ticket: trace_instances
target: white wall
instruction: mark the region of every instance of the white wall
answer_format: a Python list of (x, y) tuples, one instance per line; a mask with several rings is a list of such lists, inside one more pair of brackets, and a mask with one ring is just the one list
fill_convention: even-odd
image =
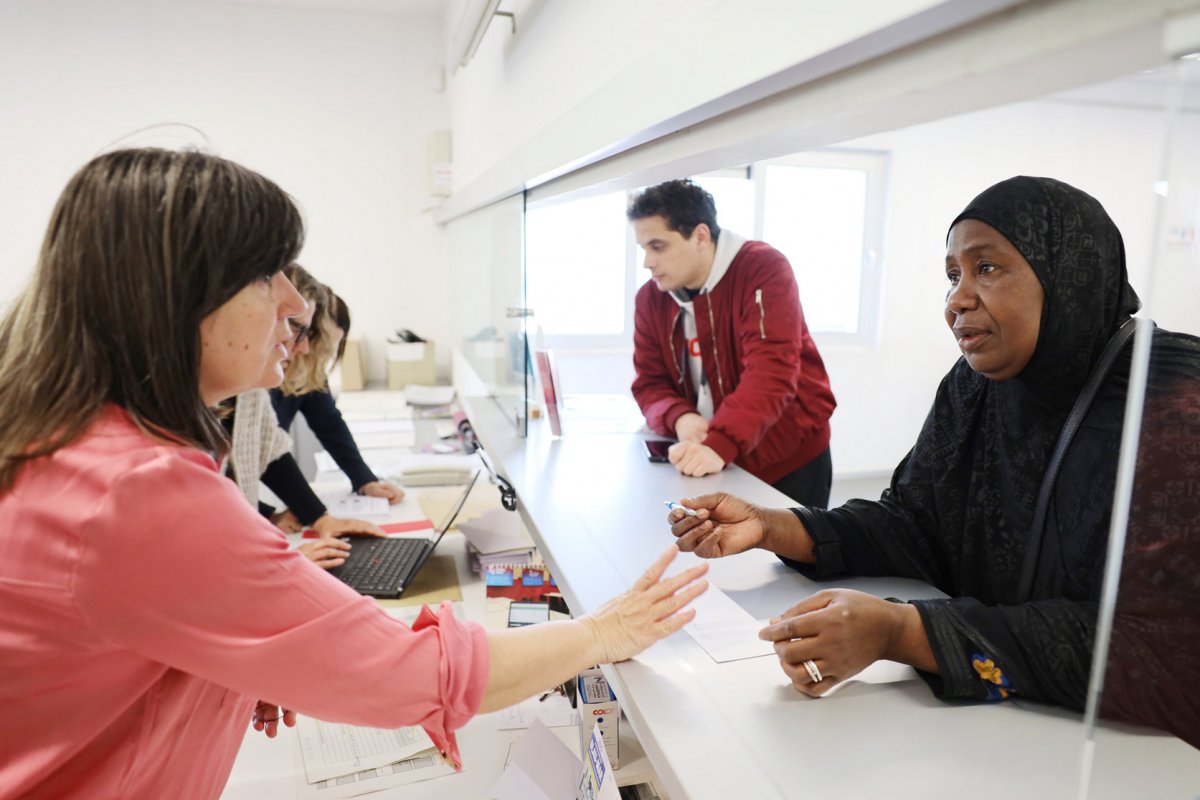
[(430, 72), (441, 63), (442, 20), (222, 3), (119, 0), (5, 0), (0, 3), (0, 303), (7, 304), (28, 278), (55, 198), (75, 169), (111, 142), (154, 122), (187, 122), (205, 132), (210, 149), (267, 175), (293, 195), (304, 210), (309, 234), (301, 261), (347, 299), (358, 331), (367, 339), (371, 375), (383, 375), (383, 338), (399, 324), (448, 343), (449, 283), (445, 268), (447, 244), (444, 231), (431, 221), (425, 147), (430, 131), (449, 127), (449, 102), (431, 86)]

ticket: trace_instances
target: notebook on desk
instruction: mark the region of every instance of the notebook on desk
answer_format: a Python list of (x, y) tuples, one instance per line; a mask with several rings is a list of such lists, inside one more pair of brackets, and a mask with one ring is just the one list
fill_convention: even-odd
[(330, 570), (331, 574), (362, 594), (380, 598), (395, 598), (399, 597), (431, 555), (462, 509), (479, 474), (476, 470), (432, 539), (396, 538), (382, 538), (365, 535), (344, 535), (341, 539), (353, 545), (345, 563)]

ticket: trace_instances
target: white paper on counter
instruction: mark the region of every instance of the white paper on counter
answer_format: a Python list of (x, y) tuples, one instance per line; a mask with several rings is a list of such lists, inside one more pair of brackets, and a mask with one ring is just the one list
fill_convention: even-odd
[(296, 800), (342, 800), (454, 774), (453, 768), (434, 751), (378, 768), (364, 770), (345, 776), (311, 784), (305, 780), (302, 755), (298, 746), (295, 750)]
[(528, 728), (536, 719), (547, 727), (560, 727), (577, 725), (579, 721), (578, 711), (572, 707), (568, 698), (557, 692), (553, 692), (543, 701), (539, 700), (540, 694), (496, 713), (497, 729), (502, 730)]
[(711, 585), (688, 606), (696, 610), (696, 618), (683, 628), (717, 663), (775, 654), (773, 643), (759, 639), (758, 632), (765, 626), (739, 606), (723, 592)]
[(388, 498), (360, 495), (349, 495), (338, 498), (329, 508), (329, 513), (336, 517), (367, 519), (377, 518), (386, 520), (390, 518), (391, 510)]
[(297, 723), (297, 736), (301, 750), (307, 782), (314, 783), (385, 765), (407, 759), (435, 747), (423, 729), (417, 726), (409, 726), (396, 729), (380, 729), (325, 722), (300, 714)]

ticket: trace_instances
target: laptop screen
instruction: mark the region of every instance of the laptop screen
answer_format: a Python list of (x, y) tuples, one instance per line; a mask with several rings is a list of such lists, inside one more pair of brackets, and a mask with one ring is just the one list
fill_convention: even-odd
[(441, 525), (437, 528), (437, 537), (433, 541), (431, 550), (439, 543), (441, 539), (450, 528), (463, 508), (470, 493), (480, 474), (480, 470), (476, 470), (466, 485), (465, 488)]

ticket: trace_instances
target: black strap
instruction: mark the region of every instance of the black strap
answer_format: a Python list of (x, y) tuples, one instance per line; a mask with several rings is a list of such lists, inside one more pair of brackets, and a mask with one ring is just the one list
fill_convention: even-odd
[(1027, 602), (1030, 598), (1045, 535), (1045, 523), (1049, 503), (1059, 470), (1075, 434), (1089, 410), (1101, 385), (1107, 376), (1115, 360), (1136, 329), (1136, 319), (1130, 318), (1111, 337), (1077, 399), (1063, 427), (1053, 454), (1045, 472), (1038, 498), (1018, 588), (1017, 602)]

